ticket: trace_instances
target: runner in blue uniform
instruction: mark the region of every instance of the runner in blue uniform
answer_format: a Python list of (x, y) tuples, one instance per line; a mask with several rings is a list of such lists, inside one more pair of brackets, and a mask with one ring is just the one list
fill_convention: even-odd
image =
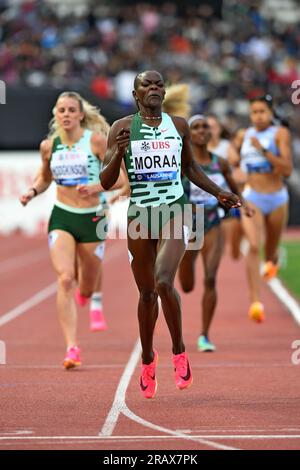
[(237, 145), (240, 151), (241, 167), (247, 174), (247, 183), (243, 194), (246, 201), (255, 211), (255, 215), (252, 219), (242, 218), (244, 231), (249, 243), (249, 251), (246, 257), (246, 263), (250, 294), (250, 302), (249, 317), (256, 322), (262, 322), (265, 317), (264, 306), (261, 301), (260, 286), (260, 249), (263, 231), (265, 235), (265, 262), (263, 276), (266, 281), (270, 280), (277, 274), (279, 266), (278, 261), (278, 248), (282, 233), (287, 223), (289, 196), (284, 180), (291, 175), (293, 166), (292, 161), (291, 138), (290, 131), (285, 127), (274, 123), (274, 115), (271, 96), (254, 98), (250, 105), (250, 117), (252, 126), (246, 130), (240, 131), (237, 137)]

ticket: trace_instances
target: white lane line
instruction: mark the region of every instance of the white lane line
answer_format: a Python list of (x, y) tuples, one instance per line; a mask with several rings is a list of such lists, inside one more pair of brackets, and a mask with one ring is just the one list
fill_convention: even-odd
[(134, 414), (126, 405), (126, 392), (139, 360), (141, 353), (141, 347), (139, 339), (134, 347), (128, 362), (125, 368), (116, 391), (112, 407), (99, 434), (99, 437), (106, 438), (110, 437), (111, 438), (121, 413), (131, 420), (143, 426), (162, 433), (181, 439), (197, 442), (206, 446), (222, 450), (238, 450), (238, 449), (226, 446), (192, 436), (187, 435), (152, 423)]
[[(170, 435), (143, 435), (121, 436), (47, 436), (0, 436), (0, 441), (75, 441), (79, 440), (84, 441), (90, 440), (91, 441), (132, 441), (138, 440), (142, 441), (149, 440), (178, 440), (183, 438), (181, 434)], [(200, 443), (199, 439), (208, 439), (212, 438), (218, 440), (227, 440), (225, 439), (236, 440), (242, 439), (249, 440), (276, 440), (283, 439), (281, 440), (300, 439), (300, 434), (296, 435), (243, 435), (209, 435), (206, 434), (202, 435), (196, 435), (192, 437)], [(232, 449), (229, 447), (220, 445), (219, 448)], [(212, 442), (208, 441), (206, 445), (211, 446)], [(184, 435), (184, 439), (188, 437)]]
[[(288, 291), (284, 286), (280, 279), (276, 277), (267, 283), (270, 288), (274, 294), (279, 300), (288, 310), (291, 314), (298, 325), (300, 326), (300, 305), (296, 300)], [(241, 246), (241, 252), (244, 257), (248, 254), (249, 244), (245, 239), (244, 242)], [(263, 273), (263, 264), (262, 262), (260, 268)]]
[[(30, 309), (34, 307), (48, 298), (55, 294), (57, 289), (57, 283), (55, 282), (38, 292), (27, 300), (5, 314), (0, 316), (0, 327), (1, 327), (23, 314)], [(118, 257), (123, 249), (120, 248), (109, 253), (106, 257), (105, 262), (110, 261)]]
[(0, 433), (0, 436), (4, 436), (8, 438), (11, 437), (26, 435), (30, 435), (33, 434), (33, 431), (27, 430), (17, 430), (19, 431), (4, 432)]
[(278, 278), (274, 278), (274, 279), (268, 282), (269, 287), (278, 299), (282, 302), (292, 315), (299, 326), (300, 326), (300, 308), (299, 304), (293, 296), (291, 295)]
[(21, 268), (25, 266), (31, 265), (49, 256), (46, 248), (42, 249), (34, 250), (25, 254), (13, 257), (1, 262), (0, 265), (0, 274), (6, 273), (13, 270)]
[(128, 408), (125, 403), (125, 407), (123, 411), (123, 414), (133, 421), (141, 425), (149, 428), (153, 430), (167, 434), (171, 435), (170, 436), (199, 443), (208, 447), (220, 450), (240, 450), (237, 448), (231, 447), (219, 444), (207, 439), (211, 439), (211, 436), (192, 436), (182, 433), (160, 426), (154, 424), (136, 415)]
[(135, 345), (132, 352), (121, 378), (115, 394), (114, 400), (111, 408), (103, 426), (98, 436), (107, 437), (112, 435), (113, 433), (121, 412), (124, 410), (125, 404), (126, 392), (134, 372), (139, 360), (141, 352), (141, 347), (139, 339)]
[(20, 316), (30, 309), (34, 307), (45, 300), (53, 295), (56, 291), (57, 287), (57, 283), (55, 282), (40, 291), (21, 304), (16, 307), (0, 317), (0, 327), (1, 327)]
[(188, 430), (182, 429), (177, 431), (186, 434), (193, 434), (197, 435), (201, 433), (201, 434), (210, 435), (217, 434), (221, 435), (221, 433), (230, 434), (235, 434), (242, 435), (241, 433), (245, 433), (244, 435), (249, 435), (249, 433), (257, 433), (263, 434), (270, 433), (270, 435), (274, 435), (276, 432), (276, 435), (280, 435), (283, 433), (300, 433), (300, 428), (287, 428), (279, 429), (276, 427), (273, 429), (268, 428), (258, 429), (252, 429), (251, 427), (247, 428), (247, 427), (243, 430), (242, 428), (236, 429), (198, 429)]

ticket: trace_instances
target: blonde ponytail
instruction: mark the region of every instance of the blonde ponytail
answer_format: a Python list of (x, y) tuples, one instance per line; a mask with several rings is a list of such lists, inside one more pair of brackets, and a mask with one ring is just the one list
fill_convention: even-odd
[(165, 98), (163, 104), (163, 111), (171, 115), (175, 116), (179, 116), (187, 119), (190, 117), (191, 107), (189, 103), (189, 84), (175, 84), (166, 88), (166, 93)]
[[(80, 111), (84, 113), (84, 117), (81, 123), (81, 128), (88, 129), (94, 132), (99, 132), (107, 138), (110, 127), (105, 118), (101, 115), (100, 110), (96, 107), (92, 105), (86, 100), (82, 98), (79, 94), (75, 92), (71, 92), (67, 91), (60, 94), (57, 100), (57, 103), (60, 98), (67, 97), (75, 99), (78, 101), (80, 107)], [(52, 110), (53, 117), (49, 124), (49, 132), (48, 137), (53, 139), (61, 135), (62, 131), (56, 119), (56, 106)]]

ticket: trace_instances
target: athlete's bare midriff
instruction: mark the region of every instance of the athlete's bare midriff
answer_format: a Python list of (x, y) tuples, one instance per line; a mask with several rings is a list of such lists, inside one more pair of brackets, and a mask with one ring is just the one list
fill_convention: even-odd
[(84, 208), (95, 207), (99, 205), (100, 203), (99, 199), (99, 195), (97, 194), (83, 198), (80, 197), (75, 185), (75, 187), (71, 187), (61, 186), (57, 185), (57, 200), (62, 203), (75, 208)]
[(264, 193), (266, 194), (280, 191), (283, 187), (283, 183), (282, 176), (274, 173), (268, 174), (260, 174), (257, 173), (253, 174), (249, 174), (247, 184), (254, 190), (260, 193)]

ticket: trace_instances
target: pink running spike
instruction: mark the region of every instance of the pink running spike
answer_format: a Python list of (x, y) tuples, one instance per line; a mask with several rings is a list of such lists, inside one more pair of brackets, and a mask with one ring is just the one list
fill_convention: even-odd
[(186, 353), (184, 351), (184, 353), (173, 355), (173, 362), (175, 370), (175, 382), (178, 389), (183, 390), (188, 388), (192, 385), (193, 379), (192, 372), (189, 363), (188, 357)]
[(63, 365), (65, 368), (66, 369), (70, 369), (81, 365), (80, 351), (79, 347), (75, 346), (67, 348), (67, 352), (63, 363)]
[(156, 393), (158, 384), (155, 371), (158, 360), (158, 353), (154, 350), (154, 358), (153, 362), (148, 365), (142, 363), (142, 370), (140, 378), (140, 390), (144, 398), (148, 398), (149, 399), (154, 397)]
[(101, 331), (105, 331), (107, 328), (107, 324), (102, 309), (96, 309), (90, 311), (90, 330), (94, 332)]

